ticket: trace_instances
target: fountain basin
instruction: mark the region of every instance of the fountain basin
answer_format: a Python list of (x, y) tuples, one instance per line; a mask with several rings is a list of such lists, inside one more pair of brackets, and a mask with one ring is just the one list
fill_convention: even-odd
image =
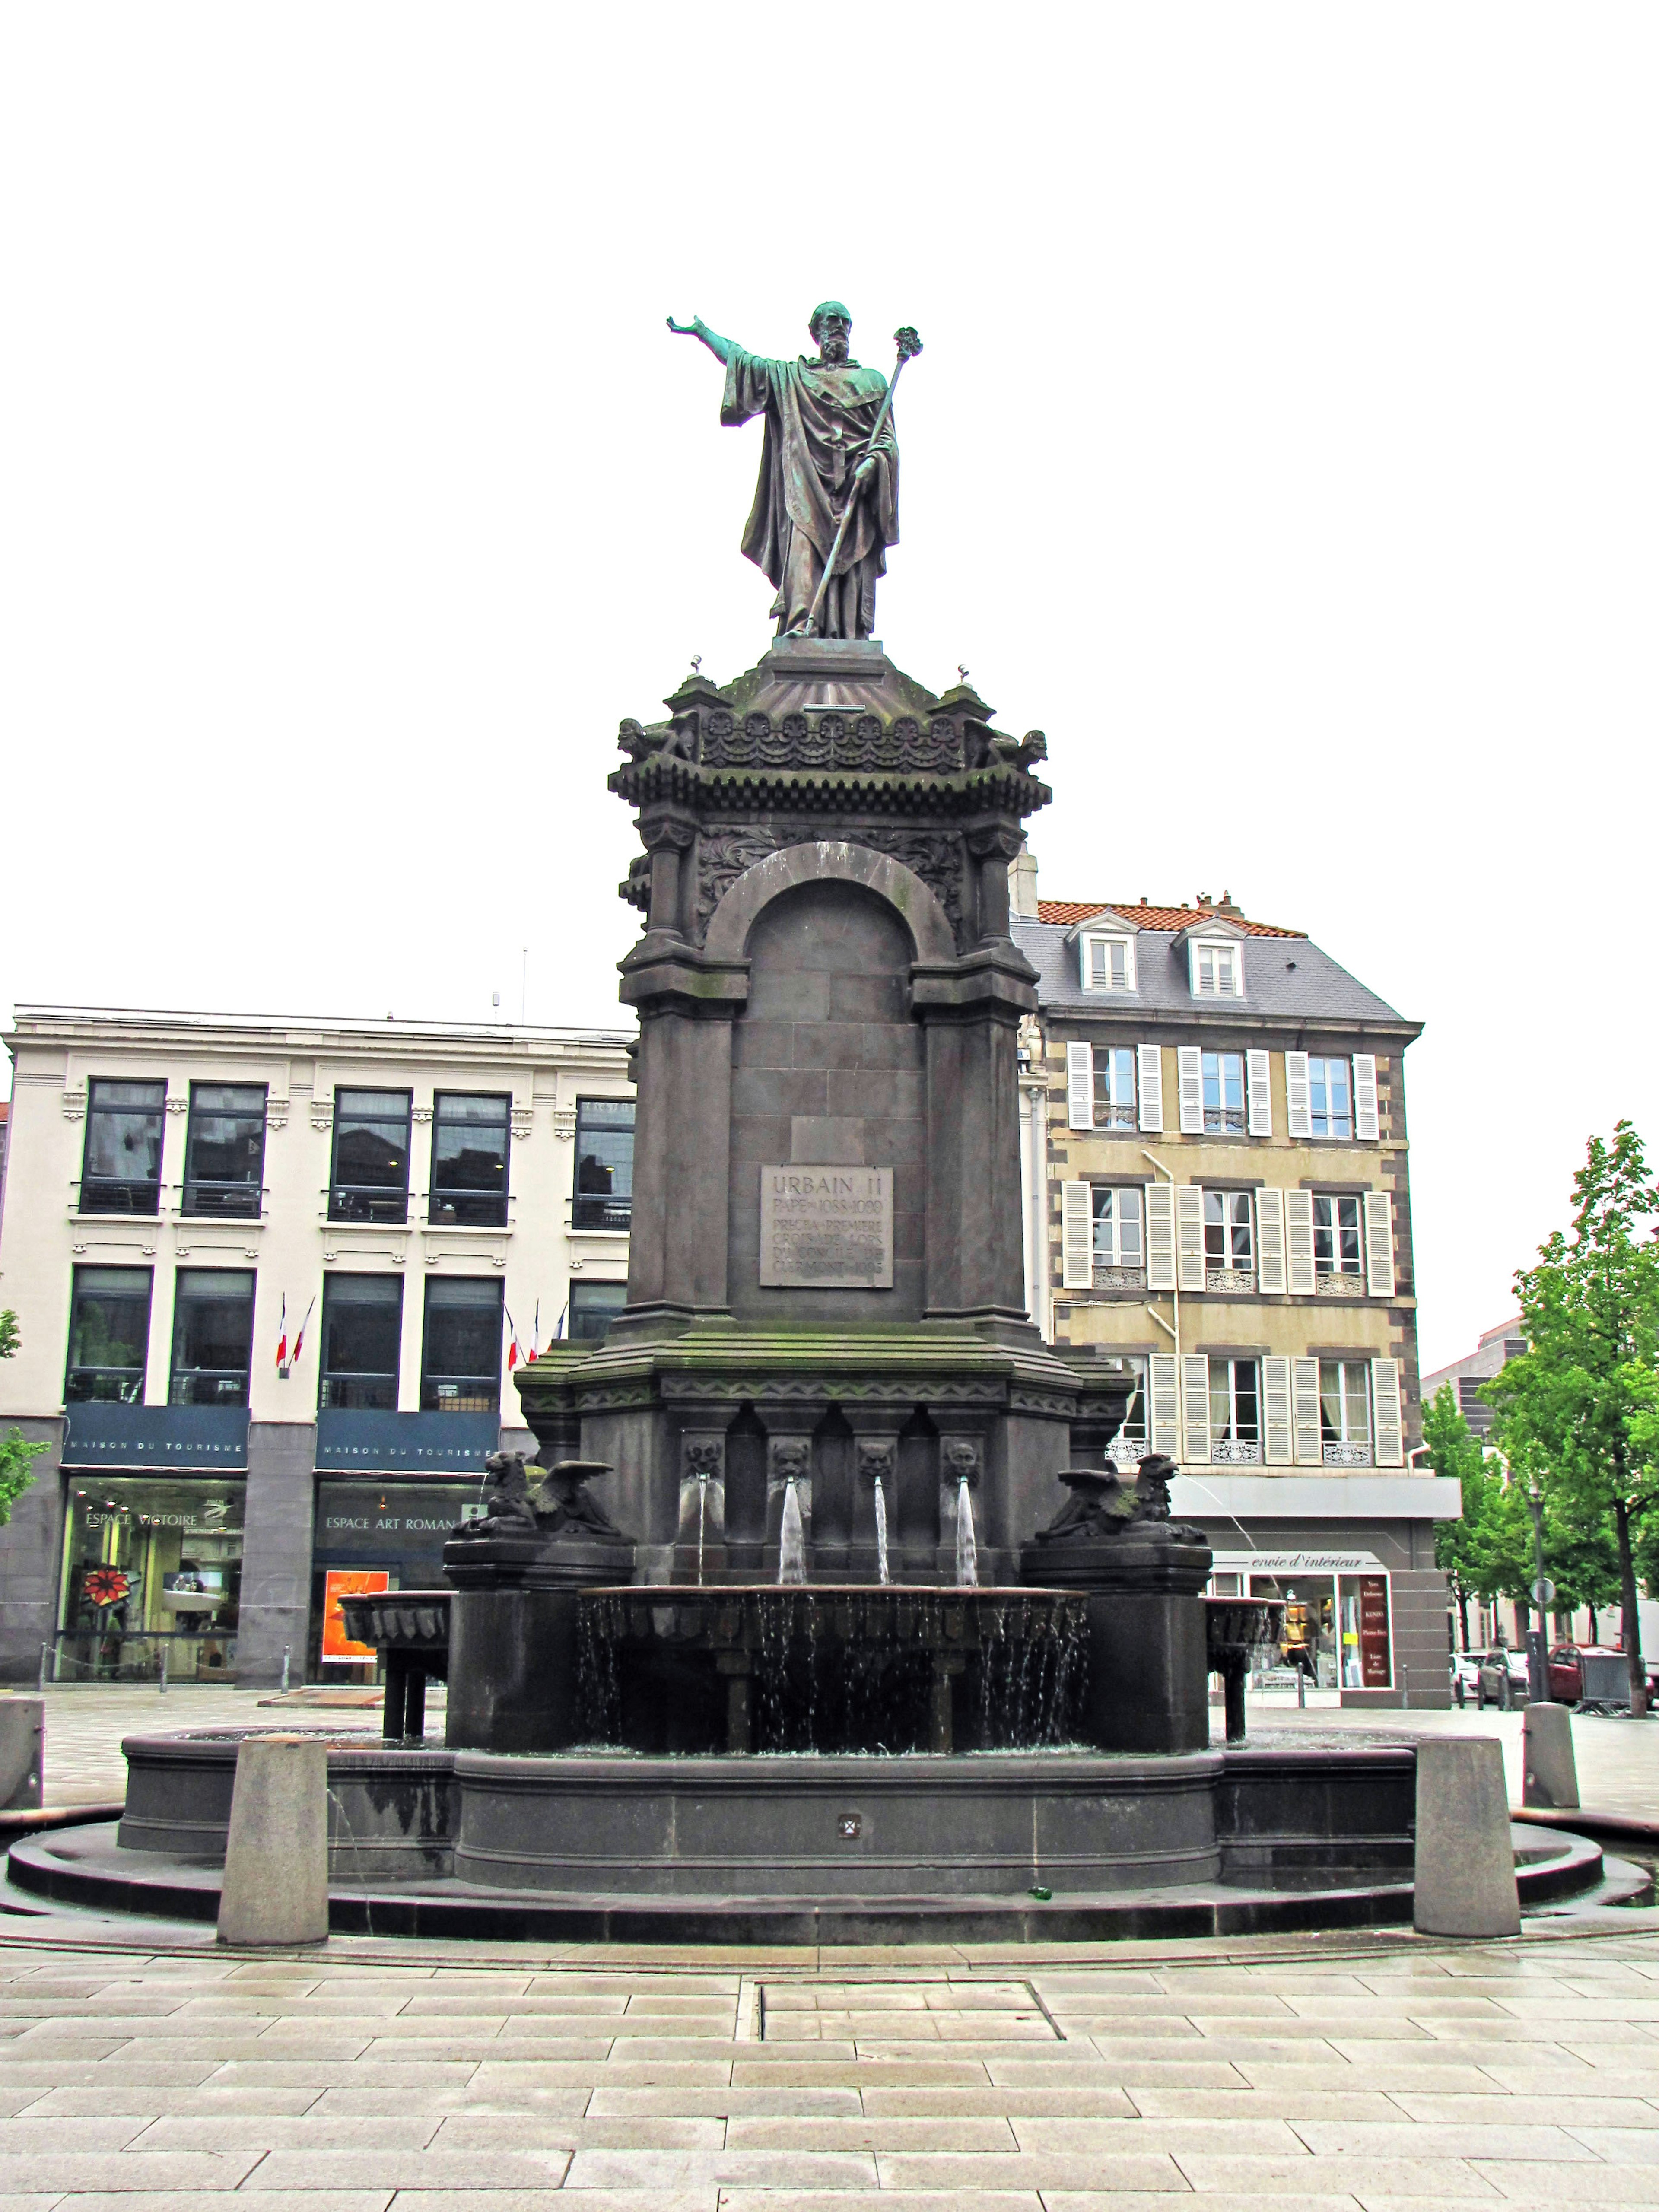
[(459, 1820), (453, 1867), (457, 1880), (482, 1888), (584, 1895), (886, 1900), (1022, 1896), (1037, 1885), (1069, 1894), (1214, 1882), (1222, 1870), (1214, 1809), (1223, 1755), (1115, 1759), (1061, 1753), (1014, 1753), (969, 1757), (791, 1755), (732, 1758), (529, 1757), (464, 1752), (454, 1754)]
[(665, 1583), (584, 1591), (578, 1605), (578, 1671), (585, 1734), (590, 1741), (655, 1754), (777, 1753), (886, 1753), (1042, 1748), (1074, 1739), (1086, 1667), (1087, 1601), (1080, 1594), (1051, 1589), (873, 1585), (727, 1585), (703, 1588)]

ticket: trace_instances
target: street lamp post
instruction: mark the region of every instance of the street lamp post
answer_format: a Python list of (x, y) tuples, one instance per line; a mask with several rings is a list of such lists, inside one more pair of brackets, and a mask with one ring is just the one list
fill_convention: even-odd
[(1535, 1577), (1533, 1590), (1534, 1610), (1529, 1620), (1527, 1643), (1530, 1701), (1536, 1704), (1550, 1700), (1545, 1623), (1547, 1607), (1556, 1592), (1544, 1573), (1542, 1521), (1544, 1499), (1535, 1475), (1529, 1481), (1528, 1501), (1534, 1527)]

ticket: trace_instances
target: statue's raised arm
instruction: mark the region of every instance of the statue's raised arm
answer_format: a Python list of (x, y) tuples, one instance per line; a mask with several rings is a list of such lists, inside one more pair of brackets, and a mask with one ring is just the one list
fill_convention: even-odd
[(713, 331), (696, 314), (690, 324), (678, 324), (671, 314), (666, 319), (668, 329), (675, 334), (696, 336), (723, 363), (728, 363), (733, 353), (742, 350), (735, 343)]
[[(887, 547), (897, 541), (898, 454), (886, 378), (849, 357), (851, 317), (840, 301), (826, 301), (815, 309), (808, 325), (818, 355), (787, 361), (760, 357), (714, 331), (696, 314), (688, 325), (666, 319), (672, 333), (696, 337), (726, 368), (720, 419), (729, 427), (763, 416), (764, 441), (756, 498), (742, 543), (744, 554), (765, 571), (776, 592), (771, 611), (780, 635), (860, 638), (872, 635), (876, 580), (885, 572)], [(900, 365), (921, 347), (913, 331), (900, 333)]]

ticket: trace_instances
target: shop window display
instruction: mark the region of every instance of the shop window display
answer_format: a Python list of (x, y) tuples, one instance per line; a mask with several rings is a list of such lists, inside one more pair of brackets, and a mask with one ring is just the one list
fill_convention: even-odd
[[(1283, 1663), (1302, 1673), (1310, 1687), (1340, 1689), (1389, 1689), (1393, 1683), (1389, 1582), (1385, 1573), (1253, 1575), (1228, 1577), (1235, 1585), (1243, 1579), (1250, 1595), (1285, 1601)], [(1225, 1594), (1216, 1577), (1217, 1595)]]
[(216, 1479), (159, 1480), (144, 1478), (98, 1476), (69, 1485), (58, 1635), (49, 1662), (51, 1679), (58, 1681), (186, 1680), (228, 1680), (234, 1668), (242, 1559), (245, 1484)]
[(308, 1678), (342, 1681), (374, 1680), (376, 1655), (350, 1644), (339, 1616), (341, 1596), (365, 1589), (443, 1589), (442, 1551), (448, 1534), (459, 1522), (483, 1514), (482, 1480), (456, 1482), (421, 1478), (368, 1482), (325, 1480), (319, 1482), (314, 1525), (313, 1584), (308, 1660)]

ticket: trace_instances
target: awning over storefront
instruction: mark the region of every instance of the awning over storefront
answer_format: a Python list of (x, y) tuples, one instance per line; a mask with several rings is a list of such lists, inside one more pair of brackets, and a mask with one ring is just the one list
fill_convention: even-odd
[(1445, 1521), (1461, 1516), (1461, 1486), (1455, 1478), (1371, 1474), (1345, 1475), (1239, 1475), (1216, 1471), (1199, 1477), (1185, 1473), (1170, 1480), (1172, 1509), (1178, 1517), (1202, 1522), (1221, 1516), (1241, 1520), (1376, 1521), (1381, 1520)]

